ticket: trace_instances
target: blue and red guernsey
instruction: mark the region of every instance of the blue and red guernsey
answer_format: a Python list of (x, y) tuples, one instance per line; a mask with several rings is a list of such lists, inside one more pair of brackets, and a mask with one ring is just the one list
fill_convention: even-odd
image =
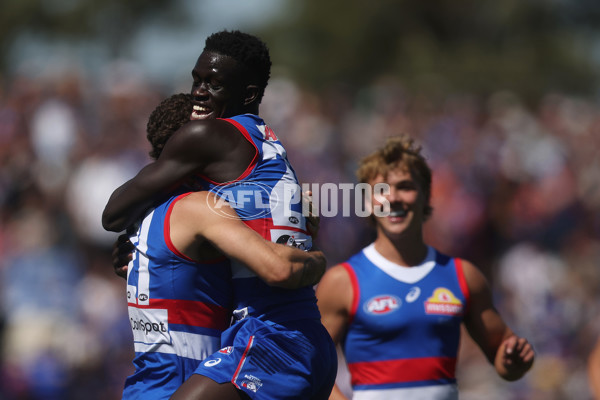
[[(235, 126), (239, 131), (256, 149), (256, 154), (251, 164), (239, 178), (226, 184), (220, 184), (199, 176), (203, 188), (213, 191), (222, 199), (226, 200), (236, 211), (244, 223), (270, 241), (289, 245), (308, 250), (312, 247), (312, 240), (306, 229), (306, 220), (302, 212), (301, 189), (296, 174), (287, 158), (286, 151), (274, 132), (259, 116), (252, 114), (243, 114), (224, 120)], [(243, 265), (232, 262), (234, 293), (234, 316), (238, 319), (251, 316), (278, 322), (308, 318), (320, 318), (313, 288), (308, 287), (292, 291), (268, 286)]]
[(135, 373), (126, 380), (123, 399), (145, 399), (150, 392), (153, 399), (168, 399), (175, 391), (194, 371), (202, 360), (220, 349), (220, 334), (230, 325), (232, 295), (230, 262), (223, 257), (217, 260), (201, 263), (193, 261), (177, 251), (170, 240), (169, 219), (173, 204), (184, 195), (174, 196), (145, 215), (136, 233), (129, 237), (136, 248), (133, 260), (129, 265), (127, 281), (127, 296), (129, 317), (133, 334), (135, 354), (134, 363)]
[(462, 321), (469, 303), (469, 293), (463, 274), (460, 260), (448, 257), (429, 247), (427, 257), (421, 265), (406, 267), (395, 264), (379, 254), (372, 244), (343, 264), (351, 278), (354, 294), (348, 330), (343, 346), (350, 373), (355, 399), (412, 399), (417, 398), (440, 399), (458, 399), (455, 373)]

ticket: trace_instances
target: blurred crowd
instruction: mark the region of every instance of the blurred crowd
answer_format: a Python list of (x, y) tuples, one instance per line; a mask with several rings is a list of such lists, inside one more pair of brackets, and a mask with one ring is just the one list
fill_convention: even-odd
[[(500, 91), (485, 97), (462, 93), (442, 93), (433, 89), (410, 93), (397, 79), (387, 77), (357, 92), (343, 86), (332, 86), (319, 95), (302, 90), (290, 80), (275, 76), (269, 85), (260, 112), (284, 144), (301, 182), (310, 184), (355, 183), (354, 171), (359, 159), (381, 144), (387, 136), (406, 133), (418, 140), (433, 170), (433, 217), (425, 224), (427, 239), (441, 251), (473, 261), (489, 277), (499, 311), (515, 331), (528, 338), (538, 352), (535, 366), (523, 380), (513, 383), (502, 382), (468, 339), (463, 340), (458, 370), (461, 399), (590, 399), (585, 361), (600, 332), (600, 104), (594, 100), (550, 93), (534, 105), (524, 103), (516, 94)], [(151, 110), (167, 95), (188, 90), (188, 81), (171, 90), (146, 80), (139, 66), (117, 61), (91, 77), (76, 69), (4, 77), (0, 90), (0, 399), (119, 399), (125, 377), (132, 372), (133, 347), (125, 300), (125, 282), (112, 273), (110, 252), (117, 234), (103, 231), (100, 216), (111, 192), (150, 161), (144, 128)], [(375, 238), (367, 220), (340, 214), (322, 218), (317, 244), (327, 254), (330, 265), (343, 261)]]

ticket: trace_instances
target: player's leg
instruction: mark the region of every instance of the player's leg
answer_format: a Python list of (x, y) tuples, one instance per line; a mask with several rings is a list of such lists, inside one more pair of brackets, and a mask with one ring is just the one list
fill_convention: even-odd
[(184, 382), (171, 398), (171, 400), (245, 400), (251, 400), (246, 394), (239, 390), (231, 383), (224, 383), (220, 384), (207, 377), (198, 374), (194, 374)]

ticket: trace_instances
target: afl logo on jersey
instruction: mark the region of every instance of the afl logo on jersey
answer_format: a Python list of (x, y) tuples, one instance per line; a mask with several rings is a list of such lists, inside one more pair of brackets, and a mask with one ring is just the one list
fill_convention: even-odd
[[(238, 181), (233, 183), (214, 187), (211, 191), (216, 195), (214, 196), (208, 196), (206, 200), (210, 209), (220, 215), (230, 219), (235, 219), (250, 220), (267, 217), (271, 212), (271, 204), (279, 204), (281, 201), (277, 192), (267, 185), (261, 183), (248, 180)], [(229, 206), (235, 209), (239, 212), (232, 216), (228, 211)]]
[(370, 300), (365, 303), (364, 309), (368, 314), (381, 315), (387, 314), (396, 311), (400, 307), (401, 303), (400, 299), (392, 295), (380, 295), (370, 299)]

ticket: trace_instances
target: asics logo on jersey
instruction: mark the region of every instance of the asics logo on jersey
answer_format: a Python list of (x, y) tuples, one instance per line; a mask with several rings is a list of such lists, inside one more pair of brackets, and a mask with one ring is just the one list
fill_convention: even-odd
[(211, 367), (216, 365), (220, 363), (221, 361), (220, 357), (215, 359), (212, 359), (205, 362), (204, 365), (207, 367)]
[(415, 301), (419, 296), (421, 292), (420, 288), (415, 286), (410, 289), (405, 298), (406, 302), (411, 303)]
[(382, 295), (371, 298), (365, 305), (365, 311), (370, 314), (381, 315), (389, 313), (394, 311), (398, 309), (401, 304), (401, 300), (395, 296), (391, 295)]

